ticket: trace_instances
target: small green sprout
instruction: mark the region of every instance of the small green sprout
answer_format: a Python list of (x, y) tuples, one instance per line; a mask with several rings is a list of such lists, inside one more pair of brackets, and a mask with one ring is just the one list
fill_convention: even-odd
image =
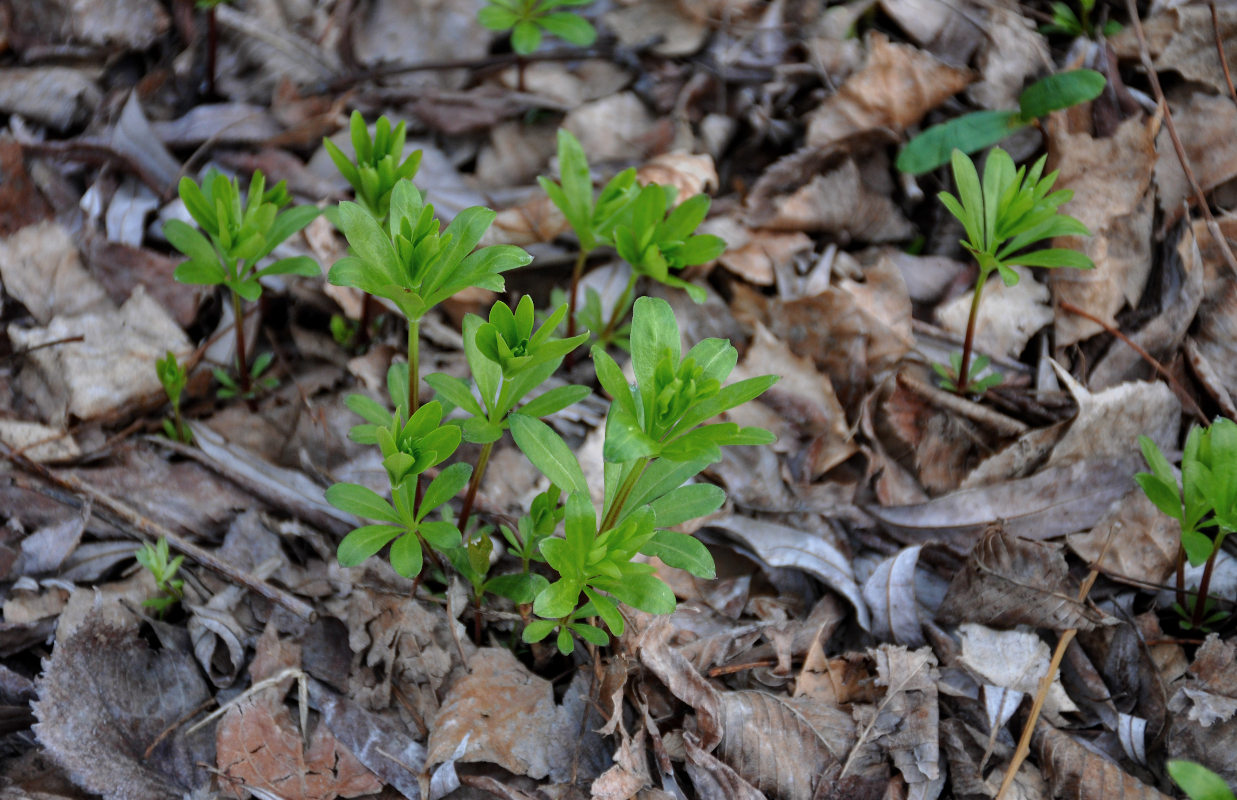
[(1053, 112), (1092, 100), (1103, 91), (1106, 81), (1102, 74), (1093, 70), (1079, 69), (1046, 76), (1027, 87), (1019, 96), (1019, 108), (1015, 110), (986, 110), (969, 113), (931, 127), (914, 137), (898, 155), (895, 166), (902, 172), (918, 175), (931, 171), (949, 162), (954, 149), (970, 154), (991, 146)]
[(188, 371), (178, 362), (174, 353), (168, 350), (164, 358), (156, 360), (156, 371), (173, 410), (173, 419), (163, 419), (163, 428), (169, 439), (186, 444), (192, 442), (192, 434), (182, 419), (180, 400), (188, 380)]
[(358, 204), (364, 208), (380, 223), (385, 220), (389, 211), (391, 193), (397, 183), (414, 177), (419, 167), (423, 151), (417, 150), (404, 159), (403, 154), (406, 137), (406, 126), (402, 121), (393, 128), (389, 119), (382, 115), (376, 122), (372, 139), (362, 114), (354, 110), (350, 119), (350, 133), (355, 155), (352, 161), (329, 139), (323, 139), (323, 146), (341, 174), (354, 189)]
[(1172, 779), (1187, 795), (1192, 800), (1237, 800), (1237, 798), (1221, 776), (1201, 765), (1194, 762), (1182, 760), (1170, 760), (1167, 764), (1167, 770)]
[(165, 538), (161, 538), (154, 544), (146, 543), (134, 553), (135, 557), (141, 566), (150, 571), (161, 595), (144, 601), (141, 605), (154, 609), (158, 616), (163, 616), (170, 608), (183, 599), (183, 580), (175, 577), (184, 560), (184, 555), (179, 555), (169, 560), (170, 554), (168, 542)]
[[(1004, 376), (994, 370), (985, 375), (984, 373), (990, 363), (989, 357), (985, 355), (978, 355), (973, 358), (966, 381), (969, 393), (982, 394), (988, 390), (1001, 384)], [(941, 379), (941, 386), (948, 391), (958, 392), (959, 388), (954, 377), (961, 374), (961, 353), (951, 353), (950, 358), (950, 369), (939, 363), (933, 363), (932, 367)]]
[(499, 32), (511, 31), (511, 49), (520, 56), (530, 55), (539, 47), (544, 32), (551, 34), (571, 44), (583, 47), (591, 45), (596, 40), (596, 30), (587, 20), (575, 13), (554, 9), (587, 5), (594, 0), (488, 0), (487, 5), (480, 9), (476, 18), (487, 29)]
[(958, 149), (953, 152), (952, 165), (958, 196), (942, 190), (937, 197), (962, 224), (967, 237), (960, 242), (975, 259), (979, 267), (961, 356), (956, 367), (947, 377), (957, 394), (966, 395), (979, 391), (972, 382), (971, 357), (980, 302), (984, 285), (992, 273), (997, 272), (1008, 287), (1016, 284), (1020, 278), (1013, 266), (1093, 268), (1095, 264), (1083, 253), (1069, 248), (1053, 248), (1027, 251), (1030, 246), (1058, 236), (1087, 236), (1090, 231), (1074, 217), (1059, 213), (1058, 208), (1073, 197), (1072, 190), (1051, 191), (1058, 173), (1042, 174), (1046, 157), (1041, 157), (1030, 169), (1016, 168), (1010, 156), (1001, 148), (995, 148), (988, 154), (982, 185), (972, 160)]
[[(219, 368), (212, 370), (213, 377), (219, 382), (220, 386), (216, 394), (221, 399), (229, 399), (235, 397), (239, 397), (246, 400), (252, 400), (261, 392), (271, 390), (278, 386), (278, 379), (273, 376), (264, 374), (272, 362), (273, 354), (269, 352), (265, 352), (258, 355), (249, 369), (247, 380), (239, 384), (226, 371)], [(244, 384), (248, 384), (248, 389), (244, 388)]]
[[(1067, 3), (1058, 1), (1051, 3), (1052, 23), (1039, 27), (1042, 34), (1060, 34), (1072, 37), (1084, 37), (1090, 39), (1096, 38), (1096, 29), (1092, 21), (1091, 14), (1095, 7), (1097, 0), (1079, 0), (1080, 13), (1076, 13)], [(1114, 20), (1107, 20), (1099, 30), (1104, 37), (1111, 37), (1120, 32), (1122, 26)]]
[[(600, 246), (613, 246), (613, 230), (625, 211), (639, 192), (634, 167), (624, 170), (613, 177), (595, 198), (591, 173), (586, 156), (578, 139), (566, 129), (560, 128), (557, 134), (560, 184), (542, 176), (537, 179), (548, 197), (563, 214), (578, 239), (579, 249), (573, 270), (568, 295), (567, 336), (572, 338), (576, 333), (578, 284), (588, 256)], [(596, 301), (598, 323), (590, 330), (600, 330), (602, 326), (599, 297)]]
[[(1228, 617), (1226, 613), (1212, 610), (1212, 602), (1208, 596), (1215, 562), (1225, 537), (1237, 530), (1237, 423), (1220, 417), (1209, 427), (1193, 427), (1188, 435), (1182, 457), (1180, 484), (1170, 464), (1153, 441), (1144, 436), (1139, 441), (1144, 457), (1152, 471), (1136, 475), (1136, 480), (1152, 503), (1163, 512), (1179, 522), (1181, 538), (1177, 561), (1177, 611), (1182, 617), (1186, 628), (1205, 628)], [(1194, 567), (1205, 566), (1196, 595), (1191, 601), (1186, 594), (1184, 566), (1186, 560)]]
[(255, 301), (262, 293), (260, 279), (266, 276), (292, 274), (312, 277), (320, 274), (318, 264), (308, 256), (287, 257), (261, 266), (276, 247), (310, 223), (319, 212), (314, 206), (300, 206), (281, 211), (291, 200), (283, 181), (267, 191), (262, 171), (255, 171), (246, 197), (242, 196), (237, 182), (212, 169), (199, 185), (186, 176), (179, 184), (180, 197), (201, 231), (179, 220), (170, 220), (164, 226), (164, 235), (173, 246), (189, 259), (176, 266), (173, 278), (188, 285), (226, 285), (231, 295), (235, 326), (238, 384), (231, 393), (252, 397), (254, 376), (263, 370), (251, 370), (246, 364), (243, 301)]

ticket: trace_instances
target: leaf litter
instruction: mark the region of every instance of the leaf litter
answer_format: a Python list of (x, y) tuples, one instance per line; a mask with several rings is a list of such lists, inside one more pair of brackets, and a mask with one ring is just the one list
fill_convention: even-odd
[[(0, 738), (5, 796), (260, 797), (760, 798), (993, 798), (1028, 723), (1034, 740), (1004, 797), (1173, 797), (1165, 759), (1197, 760), (1237, 786), (1237, 632), (1229, 622), (1189, 631), (1171, 609), (1179, 529), (1134, 486), (1142, 434), (1174, 458), (1192, 421), (1236, 413), (1234, 276), (1212, 231), (1233, 234), (1237, 102), (1226, 76), (1237, 50), (1232, 8), (1153, 3), (1142, 22), (1165, 99), (1149, 84), (1129, 10), (1112, 4), (1091, 12), (1125, 27), (1102, 44), (1041, 32), (1043, 6), (880, 2), (603, 2), (581, 8), (604, 35), (577, 53), (551, 43), (524, 61), (475, 19), (480, 3), (239, 0), (218, 7), (217, 96), (205, 96), (206, 17), (183, 2), (61, 0), (26, 14), (2, 5), (0, 254), (3, 306), (0, 545)], [(333, 555), (347, 521), (321, 495), (330, 480), (381, 478), (381, 466), (349, 440), (345, 396), (359, 385), (378, 393), (402, 332), (360, 297), (313, 278), (273, 278), (247, 325), (274, 355), (282, 387), (248, 406), (215, 401), (201, 365), (186, 402), (198, 444), (175, 447), (156, 438), (163, 402), (153, 363), (162, 356), (227, 361), (229, 315), (214, 294), (174, 283), (160, 221), (183, 215), (173, 185), (209, 165), (285, 178), (301, 201), (325, 205), (345, 196), (319, 140), (325, 134), (349, 151), (346, 112), (405, 119), (425, 159), (417, 181), (447, 219), (470, 204), (492, 204), (500, 215), (484, 244), (520, 243), (538, 258), (510, 287), (541, 299), (565, 284), (574, 248), (565, 221), (534, 184), (553, 174), (556, 129), (575, 132), (601, 181), (630, 165), (640, 177), (714, 197), (706, 229), (730, 243), (717, 261), (686, 276), (708, 290), (703, 306), (663, 291), (688, 338), (729, 337), (741, 351), (736, 378), (776, 372), (783, 381), (730, 420), (777, 431), (777, 444), (727, 455), (702, 476), (727, 490), (728, 505), (690, 528), (719, 564), (716, 580), (668, 578), (681, 605), (666, 619), (624, 608), (629, 631), (611, 645), (562, 658), (519, 642), (522, 609), (498, 604), (473, 621), (462, 592), (442, 583), (414, 586), (380, 563), (343, 569)], [(1109, 76), (1106, 93), (1003, 142), (1020, 163), (1043, 151), (1091, 235), (1055, 243), (1085, 250), (1096, 270), (1025, 270), (1017, 286), (988, 288), (976, 343), (1005, 379), (979, 398), (952, 398), (933, 386), (930, 364), (960, 349), (974, 267), (934, 194), (954, 188), (945, 169), (912, 178), (892, 166), (899, 149), (919, 131), (967, 112), (1010, 109), (1031, 80), (1081, 64)], [(230, 577), (187, 559), (184, 608), (161, 620), (140, 605), (157, 590), (131, 554), (152, 529), (170, 531), (231, 566)], [(507, 524), (535, 488), (517, 451), (500, 444), (476, 510), (486, 523)], [(490, 302), (462, 296), (424, 327), (435, 369), (462, 371), (458, 320)], [(325, 217), (285, 246), (330, 264), (345, 246)], [(600, 451), (602, 417), (587, 409), (554, 421), (575, 442)], [(584, 283), (614, 302), (627, 275), (599, 254)], [(1220, 611), (1233, 611), (1232, 555), (1222, 552), (1210, 581)], [(332, 317), (368, 324), (366, 351), (332, 337)], [(1076, 633), (1057, 675), (1049, 667), (1054, 644)], [(1043, 680), (1047, 699), (1037, 723), (1026, 712)], [(1100, 580), (1080, 601), (1079, 578), (1094, 567)], [(586, 464), (600, 495), (600, 454)]]

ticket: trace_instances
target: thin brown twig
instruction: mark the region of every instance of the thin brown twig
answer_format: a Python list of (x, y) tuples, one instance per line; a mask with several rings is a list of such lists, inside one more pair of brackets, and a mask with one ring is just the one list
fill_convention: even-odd
[(1069, 301), (1058, 298), (1058, 305), (1063, 310), (1082, 317), (1100, 326), (1108, 333), (1116, 337), (1132, 349), (1162, 377), (1182, 399), (1189, 411), (1201, 424), (1205, 425), (1209, 422), (1202, 410), (1166, 367), (1165, 367), (1142, 347), (1125, 334), (1103, 320)]
[(1164, 109), (1164, 120), (1180, 164), (1193, 192), (1196, 204), (1204, 215), (1209, 232), (1220, 247), (1225, 262), (1234, 276), (1237, 276), (1237, 260), (1212, 213), (1204, 193), (1196, 178), (1175, 125), (1168, 103), (1158, 79), (1158, 75), (1151, 60), (1148, 45), (1138, 12), (1135, 0), (1126, 0), (1127, 11), (1136, 33), (1139, 45), (1140, 59), (1148, 76), (1156, 101)]
[(1237, 91), (1234, 87), (1219, 28), (1219, 22), (1217, 8), (1214, 0), (1209, 0), (1208, 4), (1210, 12), (1214, 35), (1216, 48), (1229, 93), (1235, 104), (1237, 104)]
[(90, 499), (97, 508), (106, 511), (134, 533), (152, 540), (165, 538), (171, 547), (201, 566), (211, 570), (228, 580), (270, 600), (305, 620), (313, 620), (317, 614), (311, 606), (286, 592), (233, 566), (160, 524), (147, 518), (126, 504), (73, 475), (61, 475), (15, 451), (0, 441), (0, 456), (25, 472), (59, 488)]

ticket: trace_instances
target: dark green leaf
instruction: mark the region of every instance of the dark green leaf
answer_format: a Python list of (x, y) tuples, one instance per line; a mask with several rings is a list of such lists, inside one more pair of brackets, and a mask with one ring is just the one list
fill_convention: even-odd
[(337, 557), (340, 564), (346, 567), (356, 567), (380, 551), (385, 545), (405, 530), (399, 527), (386, 525), (368, 525), (353, 529), (340, 543)]
[(1047, 76), (1034, 83), (1021, 93), (1019, 98), (1020, 112), (1023, 119), (1028, 120), (1045, 116), (1053, 111), (1064, 109), (1097, 98), (1102, 92), (1107, 81), (1102, 74), (1096, 71), (1087, 69), (1078, 69)]
[(966, 153), (973, 153), (998, 142), (1026, 125), (1015, 111), (980, 111), (964, 115), (944, 123), (930, 127), (911, 140), (898, 156), (896, 166), (899, 171), (917, 175), (931, 171), (949, 162), (954, 148)]
[(420, 574), (423, 564), (423, 555), (420, 542), (416, 536), (410, 533), (399, 538), (392, 545), (390, 551), (390, 558), (392, 566), (398, 574), (406, 578), (413, 578)]
[(226, 276), (222, 267), (216, 262), (187, 261), (180, 264), (175, 268), (173, 278), (179, 282), (192, 285), (217, 285), (225, 282)]
[(549, 390), (520, 407), (520, 413), (532, 417), (544, 417), (558, 412), (588, 397), (591, 393), (590, 387), (575, 385), (562, 385)]
[(528, 459), (553, 483), (569, 493), (576, 492), (588, 494), (588, 485), (581, 468), (571, 451), (559, 436), (546, 424), (535, 418), (516, 413), (509, 416), (510, 428), (515, 442)]
[(357, 484), (337, 483), (327, 489), (325, 495), (327, 501), (338, 509), (365, 518), (399, 523), (399, 518), (391, 504), (368, 488)]
[(418, 520), (422, 519), (431, 511), (437, 508), (456, 496), (468, 482), (472, 471), (472, 465), (462, 462), (458, 462), (445, 468), (433, 479), (425, 490), (420, 508), (418, 512)]
[(698, 577), (711, 580), (716, 577), (716, 570), (713, 558), (708, 550), (700, 541), (689, 535), (670, 531), (658, 530), (653, 536), (641, 549), (642, 553), (659, 558), (669, 566), (684, 570)]
[(710, 514), (721, 506), (725, 499), (725, 492), (718, 486), (706, 483), (679, 486), (649, 504), (655, 514), (657, 526), (662, 528), (675, 525)]

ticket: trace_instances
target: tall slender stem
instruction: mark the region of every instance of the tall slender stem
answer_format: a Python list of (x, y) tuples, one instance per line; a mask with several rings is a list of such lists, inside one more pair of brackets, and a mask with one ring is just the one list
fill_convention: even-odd
[(1209, 589), (1215, 563), (1219, 550), (1219, 542), (1216, 542), (1210, 555), (1205, 565), (1204, 570), (1195, 598), (1191, 618), (1193, 627), (1198, 628), (1203, 622), (1205, 614)]
[(216, 8), (212, 5), (207, 11), (207, 86), (208, 94), (213, 97), (216, 95), (216, 69), (218, 37)]
[(235, 325), (236, 357), (241, 397), (247, 397), (252, 389), (247, 361), (242, 300), (238, 293), (232, 290), (231, 294)]
[(468, 487), (457, 520), (457, 527), (463, 534), (469, 520), (480, 483), (488, 466), (488, 462), (495, 442), (485, 443), (478, 458), (477, 464), (471, 475)]
[(1176, 585), (1175, 598), (1177, 603), (1183, 611), (1188, 611), (1186, 590), (1185, 565), (1186, 557), (1184, 547), (1179, 540), (1176, 562)]
[(619, 320), (619, 316), (626, 307), (629, 301), (637, 279), (637, 274), (633, 271), (624, 290), (613, 307), (611, 312), (610, 317), (598, 338), (604, 344), (608, 343), (609, 338), (612, 334)]
[(409, 320), (408, 343), (409, 384), (408, 388), (409, 404), (409, 417), (419, 409), (419, 320)]
[(966, 395), (970, 387), (969, 375), (974, 336), (977, 323), (979, 307), (983, 289), (990, 272), (981, 269), (974, 292), (965, 334), (962, 353), (955, 391), (960, 395)]
[(633, 467), (627, 478), (617, 491), (609, 509), (599, 529), (599, 534), (613, 527), (619, 519), (622, 509), (650, 460), (646, 457), (638, 460)]

